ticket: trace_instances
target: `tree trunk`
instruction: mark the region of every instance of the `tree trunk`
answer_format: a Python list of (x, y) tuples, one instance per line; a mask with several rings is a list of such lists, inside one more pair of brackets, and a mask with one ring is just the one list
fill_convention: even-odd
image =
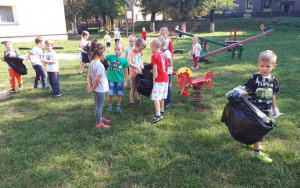
[(106, 19), (106, 14), (104, 13), (102, 14), (103, 20), (104, 30), (107, 31), (108, 31)]
[(154, 23), (155, 20), (156, 12), (152, 12), (151, 15), (150, 29), (150, 31), (155, 32), (155, 21)]
[(72, 15), (72, 35), (77, 35), (78, 31), (77, 28), (77, 24), (76, 15), (74, 12)]
[(210, 31), (211, 33), (215, 32), (215, 28), (214, 15), (214, 11), (216, 10), (212, 9), (210, 11)]
[(111, 28), (111, 30), (114, 30), (115, 27), (114, 18), (113, 16), (110, 16)]

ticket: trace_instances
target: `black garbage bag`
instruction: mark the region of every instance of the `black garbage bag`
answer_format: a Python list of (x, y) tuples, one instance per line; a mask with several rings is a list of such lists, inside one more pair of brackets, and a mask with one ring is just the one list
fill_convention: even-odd
[(273, 125), (271, 119), (253, 104), (246, 99), (240, 94), (235, 91), (229, 98), (228, 96), (229, 103), (225, 106), (222, 117), (221, 121), (226, 124), (231, 135), (234, 138), (238, 141), (248, 145), (254, 144), (255, 143), (261, 141), (266, 134), (273, 129)]
[(28, 72), (26, 67), (23, 63), (23, 59), (21, 58), (13, 57), (5, 56), (4, 59), (5, 61), (13, 70), (22, 75), (26, 75)]
[(153, 87), (153, 76), (151, 72), (152, 68), (152, 66), (151, 64), (147, 64), (146, 66), (145, 64), (143, 71), (142, 69), (142, 74), (137, 74), (138, 83), (137, 87), (137, 91), (143, 95), (147, 97), (149, 97), (151, 95)]
[(105, 69), (106, 71), (109, 66), (109, 64), (106, 58), (102, 60), (101, 59), (101, 63), (104, 65)]

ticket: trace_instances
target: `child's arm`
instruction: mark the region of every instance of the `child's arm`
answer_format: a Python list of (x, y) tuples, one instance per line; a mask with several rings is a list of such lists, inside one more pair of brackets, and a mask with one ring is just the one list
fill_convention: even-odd
[(125, 67), (124, 71), (125, 69), (125, 78), (124, 82), (123, 87), (127, 87), (128, 73), (128, 67)]
[(157, 66), (158, 65), (154, 64), (152, 69), (153, 79), (153, 85), (155, 82), (155, 80), (157, 76)]
[(90, 73), (88, 73), (87, 78), (87, 87), (86, 91), (89, 93), (93, 92), (92, 81), (92, 79)]
[(272, 108), (275, 109), (276, 107), (276, 95), (273, 94), (272, 99)]
[(28, 53), (28, 58), (30, 62), (32, 65), (33, 67), (35, 64), (35, 62), (33, 62), (33, 58), (32, 57), (33, 53), (31, 52)]

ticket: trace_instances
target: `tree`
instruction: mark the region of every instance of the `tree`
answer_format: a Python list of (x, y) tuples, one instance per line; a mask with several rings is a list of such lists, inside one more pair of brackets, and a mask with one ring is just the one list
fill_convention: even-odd
[(164, 0), (133, 0), (132, 2), (137, 6), (141, 7), (141, 12), (142, 10), (143, 15), (151, 14), (150, 25), (150, 30), (154, 32), (155, 32), (155, 24), (154, 22), (156, 18), (156, 14), (162, 11), (162, 5)]
[(72, 34), (75, 35), (78, 33), (77, 26), (77, 18), (78, 14), (82, 8), (85, 2), (85, 0), (67, 0), (65, 4), (65, 10), (66, 20), (68, 20), (72, 22)]
[(108, 15), (109, 13), (111, 24), (111, 30), (113, 30), (115, 26), (114, 21), (114, 19), (120, 17), (125, 14), (125, 7), (127, 6), (123, 6), (127, 4), (125, 0), (110, 0), (109, 6), (108, 11), (109, 9)]
[(214, 15), (215, 9), (233, 8), (234, 7), (239, 6), (234, 2), (236, 1), (230, 0), (204, 0), (203, 5), (205, 7), (204, 11), (209, 12), (210, 18), (210, 32), (215, 32), (215, 28)]

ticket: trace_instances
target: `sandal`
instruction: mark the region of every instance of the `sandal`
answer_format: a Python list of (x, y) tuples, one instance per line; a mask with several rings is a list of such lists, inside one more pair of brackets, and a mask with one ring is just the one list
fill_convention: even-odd
[(107, 122), (110, 122), (111, 120), (104, 117), (102, 117), (102, 121), (103, 120)]
[(134, 103), (130, 103), (130, 106), (133, 107), (134, 107)]
[(137, 100), (137, 102), (139, 105), (143, 105), (142, 104), (141, 100)]

